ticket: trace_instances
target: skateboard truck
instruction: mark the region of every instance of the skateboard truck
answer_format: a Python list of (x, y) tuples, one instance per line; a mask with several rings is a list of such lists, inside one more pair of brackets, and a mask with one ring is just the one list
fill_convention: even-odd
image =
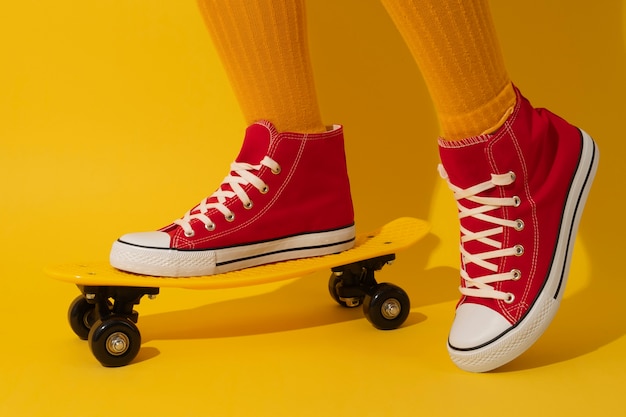
[[(392, 254), (336, 267), (331, 269), (335, 277), (331, 276), (330, 287), (334, 286), (338, 301), (343, 305), (351, 308), (361, 306), (365, 296), (370, 289), (377, 284), (375, 278), (375, 271), (381, 270), (386, 265), (394, 261), (396, 255)], [(334, 292), (331, 288), (331, 296)]]
[(79, 285), (78, 288), (83, 294), (88, 304), (94, 304), (94, 320), (105, 320), (111, 316), (115, 315), (129, 317), (133, 323), (137, 323), (138, 319), (138, 314), (134, 309), (134, 305), (138, 305), (145, 294), (150, 299), (154, 299), (159, 293), (159, 288), (147, 287), (106, 286), (85, 286)]
[(352, 308), (362, 305), (366, 317), (374, 327), (383, 330), (390, 330), (399, 327), (406, 319), (410, 311), (410, 301), (406, 292), (396, 285), (385, 283), (378, 283), (375, 278), (375, 272), (381, 270), (384, 266), (392, 263), (395, 259), (395, 254), (390, 254), (332, 268), (332, 272), (329, 282), (329, 291), (333, 299), (342, 306)]
[(68, 317), (71, 328), (80, 339), (87, 340), (94, 356), (105, 366), (123, 366), (130, 362), (138, 353), (141, 345), (141, 336), (136, 324), (138, 320), (138, 312), (134, 310), (134, 306), (140, 303), (141, 299), (145, 295), (152, 299), (159, 293), (159, 288), (153, 287), (107, 286), (91, 286), (77, 285), (83, 295), (77, 297), (70, 306), (68, 313)]

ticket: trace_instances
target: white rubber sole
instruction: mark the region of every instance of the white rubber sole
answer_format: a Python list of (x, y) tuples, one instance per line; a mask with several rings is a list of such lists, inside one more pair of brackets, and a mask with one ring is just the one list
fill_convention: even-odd
[(487, 344), (477, 348), (465, 350), (454, 349), (448, 342), (448, 351), (453, 362), (461, 369), (472, 372), (486, 372), (497, 368), (513, 360), (527, 350), (545, 331), (554, 317), (559, 307), (565, 287), (569, 271), (574, 244), (579, 224), (587, 197), (597, 170), (599, 159), (599, 151), (592, 138), (585, 132), (580, 130), (582, 137), (582, 147), (579, 165), (572, 182), (567, 198), (553, 262), (544, 288), (539, 296), (524, 318), (518, 323)]
[(330, 231), (306, 234), (253, 244), (206, 250), (183, 250), (137, 246), (120, 241), (116, 241), (113, 245), (110, 256), (110, 262), (112, 266), (124, 271), (145, 275), (168, 277), (186, 277), (212, 275), (259, 265), (299, 258), (320, 256), (344, 251), (353, 247), (355, 238), (355, 226)]

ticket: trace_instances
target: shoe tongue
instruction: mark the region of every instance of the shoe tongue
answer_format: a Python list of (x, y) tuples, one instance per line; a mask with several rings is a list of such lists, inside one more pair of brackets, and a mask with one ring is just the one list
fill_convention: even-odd
[[(490, 180), (492, 171), (487, 158), (487, 146), (489, 142), (489, 136), (481, 136), (457, 142), (446, 141), (442, 139), (439, 140), (439, 149), (441, 161), (448, 176), (448, 181), (455, 186), (462, 189), (466, 189)], [(476, 233), (493, 228), (493, 224), (473, 217), (465, 217), (460, 219), (461, 226)], [(463, 244), (463, 248), (470, 253), (479, 254), (494, 249), (479, 240), (472, 240)], [(492, 273), (484, 267), (471, 262), (466, 263), (462, 256), (463, 268), (471, 277), (477, 277)], [(467, 199), (461, 199), (460, 204), (470, 210), (482, 205)], [(497, 197), (495, 188), (481, 193), (481, 197)]]
[(467, 188), (491, 179), (491, 168), (487, 160), (486, 153), (489, 136), (481, 136), (473, 138), (467, 139), (460, 141), (447, 141), (443, 139), (439, 139), (439, 150), (441, 162), (447, 173), (451, 183), (458, 187)]
[(236, 159), (236, 162), (242, 162), (256, 165), (268, 154), (272, 137), (274, 137), (278, 133), (275, 127), (268, 121), (259, 121), (249, 126), (246, 131), (242, 147), (239, 154)]

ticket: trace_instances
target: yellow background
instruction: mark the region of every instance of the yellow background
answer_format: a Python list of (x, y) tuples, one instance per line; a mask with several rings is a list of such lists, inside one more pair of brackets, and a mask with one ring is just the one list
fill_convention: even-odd
[(593, 134), (600, 146), (603, 158), (581, 227), (565, 301), (551, 328), (526, 354), (494, 373), (478, 375), (461, 372), (449, 360), (444, 346), (458, 292), (456, 209), (436, 171), (438, 125), (420, 74), (381, 5), (376, 0), (308, 1), (310, 43), (325, 122), (345, 124), (350, 170), (359, 230), (366, 231), (402, 214), (429, 219), (434, 232), (379, 276), (405, 288), (413, 301), (411, 315), (403, 328), (386, 333), (371, 328), (359, 310), (342, 310), (327, 296), (327, 273), (281, 283), (240, 289), (212, 291), (164, 290), (157, 300), (139, 305), (143, 347), (135, 363), (120, 369), (103, 369), (65, 323), (68, 304), (78, 293), (74, 287), (45, 278), (41, 271), (46, 264), (106, 259), (111, 241), (124, 232), (155, 229), (178, 217), (216, 187), (239, 147), (245, 126), (193, 1), (18, 1), (4, 3), (0, 17), (0, 179), (1, 259), (0, 416), (103, 416), (120, 414), (193, 416), (452, 415), (623, 415), (626, 377), (623, 245), (624, 120), (626, 116), (626, 12), (624, 2), (608, 0), (589, 2), (564, 0), (491, 3), (511, 77), (536, 106), (546, 106)]

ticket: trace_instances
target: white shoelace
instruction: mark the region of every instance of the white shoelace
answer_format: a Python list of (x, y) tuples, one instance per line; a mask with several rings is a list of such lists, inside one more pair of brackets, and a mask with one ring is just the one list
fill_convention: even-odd
[[(451, 183), (443, 166), (439, 164), (439, 174), (446, 180), (456, 199), (460, 220), (471, 217), (495, 225), (495, 227), (476, 231), (471, 231), (461, 225), (461, 242), (460, 249), (462, 257), (461, 276), (466, 285), (459, 288), (462, 295), (485, 298), (498, 299), (510, 303), (515, 299), (513, 294), (496, 290), (492, 285), (499, 282), (511, 280), (517, 280), (521, 278), (521, 272), (515, 269), (507, 272), (497, 273), (498, 265), (489, 260), (510, 256), (519, 256), (523, 254), (523, 247), (519, 245), (503, 249), (503, 243), (491, 237), (504, 233), (504, 227), (509, 227), (519, 231), (525, 227), (522, 220), (508, 220), (491, 215), (487, 213), (505, 206), (516, 207), (521, 203), (518, 196), (508, 198), (480, 197), (479, 194), (498, 186), (505, 186), (514, 182), (516, 178), (513, 172), (497, 175), (493, 173), (490, 180), (465, 189), (456, 186)], [(478, 241), (495, 249), (485, 252), (472, 254), (464, 248), (464, 244), (471, 241)], [(470, 277), (466, 270), (466, 265), (473, 263), (495, 273), (479, 277)], [(467, 200), (479, 205), (472, 208), (465, 207), (460, 200)]]
[[(233, 162), (230, 168), (231, 172), (223, 181), (219, 189), (210, 196), (202, 201), (193, 209), (187, 212), (182, 219), (179, 219), (173, 222), (183, 228), (184, 232), (187, 237), (192, 237), (195, 233), (191, 225), (191, 219), (199, 219), (204, 225), (207, 230), (211, 231), (215, 229), (215, 224), (207, 214), (210, 209), (217, 209), (229, 221), (234, 221), (235, 215), (225, 204), (230, 198), (237, 197), (242, 203), (245, 209), (251, 209), (254, 204), (242, 187), (250, 184), (265, 195), (269, 190), (268, 185), (255, 174), (251, 171), (258, 171), (264, 166), (270, 168), (274, 174), (279, 174), (281, 169), (279, 164), (268, 156), (265, 156), (258, 166), (246, 163)], [(231, 190), (224, 190), (223, 185), (229, 185)], [(218, 201), (209, 203), (211, 199), (215, 199)]]

